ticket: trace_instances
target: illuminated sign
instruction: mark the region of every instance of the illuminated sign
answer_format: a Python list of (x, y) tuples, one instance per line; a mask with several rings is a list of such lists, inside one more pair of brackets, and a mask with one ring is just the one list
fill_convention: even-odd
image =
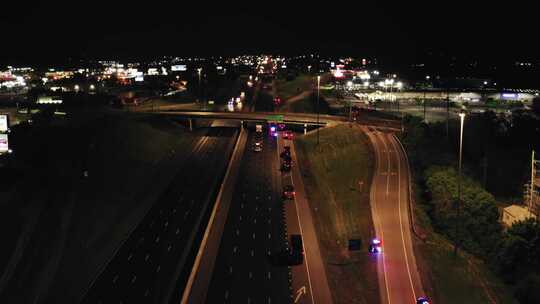
[(171, 66), (171, 71), (186, 71), (187, 69), (186, 65), (175, 65)]
[(57, 97), (49, 96), (39, 96), (37, 102), (39, 104), (61, 104), (62, 102), (62, 100)]
[(8, 124), (8, 118), (7, 114), (0, 114), (0, 132), (7, 132), (9, 127)]
[(0, 134), (0, 154), (3, 153), (5, 153), (9, 151), (8, 136), (8, 134)]
[(518, 98), (518, 94), (516, 93), (503, 93), (501, 94), (502, 98), (507, 99), (516, 99)]
[(135, 79), (136, 82), (140, 82), (144, 81), (144, 76), (136, 76)]

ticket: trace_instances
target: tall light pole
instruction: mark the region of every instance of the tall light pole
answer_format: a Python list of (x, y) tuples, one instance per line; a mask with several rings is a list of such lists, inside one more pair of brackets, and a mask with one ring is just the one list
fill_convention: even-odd
[(424, 87), (424, 91), (423, 105), (423, 110), (424, 122), (426, 122), (426, 93), (428, 81), (430, 80), (430, 76), (428, 75), (424, 78), (426, 78), (426, 83)]
[(317, 146), (320, 142), (319, 127), (319, 116), (320, 110), (319, 106), (320, 100), (320, 75), (318, 75), (317, 78)]
[(201, 88), (201, 76), (202, 68), (199, 68), (197, 69), (198, 73), (198, 78), (199, 94), (199, 100), (202, 99)]
[(460, 118), (460, 136), (459, 151), (458, 174), (458, 199), (456, 205), (455, 231), (456, 237), (454, 249), (454, 254), (456, 257), (460, 241), (460, 237), (458, 231), (458, 221), (460, 216), (461, 198), (461, 190), (462, 168), (462, 155), (463, 133), (465, 114), (466, 113), (462, 112), (459, 114)]

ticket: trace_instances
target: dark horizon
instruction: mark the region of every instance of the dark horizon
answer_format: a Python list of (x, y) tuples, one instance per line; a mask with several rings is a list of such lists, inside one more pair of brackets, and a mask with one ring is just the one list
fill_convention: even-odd
[(194, 6), (156, 2), (144, 4), (93, 2), (80, 7), (62, 1), (52, 4), (39, 1), (35, 5), (16, 4), (0, 13), (6, 30), (3, 40), (7, 42), (0, 56), (0, 64), (26, 64), (45, 65), (66, 62), (68, 58), (106, 59), (152, 58), (165, 55), (180, 56), (212, 56), (257, 53), (286, 54), (317, 53), (328, 55), (362, 57), (386, 57), (398, 61), (422, 61), (430, 51), (459, 57), (501, 61), (522, 59), (535, 61), (539, 59), (540, 48), (532, 43), (534, 29), (532, 11), (525, 8), (512, 8), (497, 4), (484, 7), (476, 4), (467, 6), (455, 4), (449, 8), (428, 4), (376, 4), (320, 6), (301, 6), (288, 3), (272, 3), (262, 7), (233, 4), (219, 7), (210, 3)]

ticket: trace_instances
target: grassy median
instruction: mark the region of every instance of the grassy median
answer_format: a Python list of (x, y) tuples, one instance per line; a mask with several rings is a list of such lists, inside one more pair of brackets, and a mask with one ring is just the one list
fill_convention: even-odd
[[(379, 296), (376, 265), (367, 253), (366, 243), (373, 234), (373, 224), (369, 202), (370, 187), (374, 160), (368, 138), (357, 128), (350, 125), (341, 125), (320, 129), (320, 142), (318, 146), (316, 131), (300, 137), (296, 142), (299, 165), (303, 175), (308, 200), (312, 209), (330, 286), (335, 303), (379, 303)], [(353, 238), (361, 239), (363, 244), (360, 251), (348, 251), (348, 241)]]

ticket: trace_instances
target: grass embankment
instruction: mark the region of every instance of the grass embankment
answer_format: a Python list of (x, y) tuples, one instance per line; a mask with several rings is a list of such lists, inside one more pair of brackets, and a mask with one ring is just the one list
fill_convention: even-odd
[[(454, 257), (454, 245), (446, 238), (433, 230), (430, 219), (426, 212), (422, 203), (414, 205), (415, 216), (420, 227), (425, 232), (427, 237), (425, 242), (417, 242), (415, 248), (416, 260), (423, 280), (424, 290), (432, 299), (436, 303), (446, 304), (461, 303), (465, 304), (488, 303), (512, 304), (517, 303), (513, 298), (509, 289), (488, 267), (485, 263), (460, 249), (458, 256)], [(417, 196), (416, 201), (421, 201), (421, 198)]]
[[(329, 281), (335, 303), (379, 303), (379, 298), (376, 264), (369, 258), (365, 244), (373, 234), (373, 224), (369, 202), (370, 186), (373, 168), (373, 156), (367, 137), (356, 128), (345, 125), (320, 129), (320, 145), (317, 147), (317, 137), (315, 132), (299, 137), (296, 143), (301, 171), (303, 175), (307, 194), (314, 218)], [(361, 238), (364, 244), (359, 252), (348, 251), (348, 240), (352, 238)]]
[(421, 252), (423, 259), (424, 266), (429, 268), (429, 275), (431, 279), (432, 289), (430, 296), (438, 303), (462, 303), (466, 304), (481, 303), (515, 303), (505, 285), (490, 272), (486, 265), (477, 259), (467, 254), (460, 253), (457, 258), (453, 254), (453, 245), (440, 235), (433, 232), (426, 243), (421, 244), (417, 247)]
[[(12, 201), (2, 203), (18, 217), (24, 228), (10, 231), (12, 239), (26, 240), (18, 258), (12, 259), (16, 254), (11, 252), (1, 258), (8, 259), (16, 267), (0, 294), (0, 298), (14, 296), (17, 302), (30, 302), (39, 297), (48, 302), (56, 302), (60, 299), (67, 303), (76, 303), (79, 297), (99, 269), (129, 232), (139, 221), (155, 200), (155, 195), (161, 192), (159, 188), (168, 184), (168, 176), (181, 165), (169, 157), (175, 153), (178, 159), (190, 152), (197, 136), (184, 130), (173, 123), (159, 118), (112, 115), (90, 119), (83, 124), (70, 118), (61, 125), (36, 125), (20, 131), (14, 130), (13, 134), (16, 139), (19, 162), (28, 162), (30, 167), (24, 174), (30, 176), (45, 176), (45, 179), (29, 180), (14, 191), (23, 194), (14, 196)], [(83, 169), (88, 170), (88, 178), (82, 178)], [(27, 200), (24, 193), (35, 193)]]

